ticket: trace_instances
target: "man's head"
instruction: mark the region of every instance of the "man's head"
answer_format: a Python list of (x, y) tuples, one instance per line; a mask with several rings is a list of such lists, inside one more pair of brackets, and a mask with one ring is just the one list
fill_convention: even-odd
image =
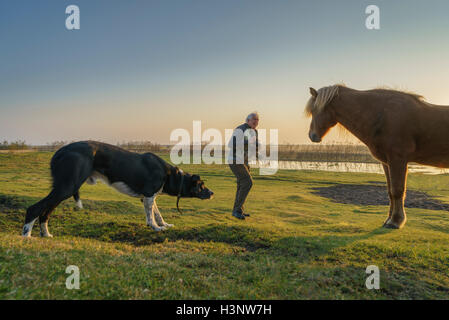
[(258, 125), (259, 121), (259, 116), (257, 112), (253, 112), (248, 115), (246, 119), (246, 123), (252, 128), (250, 129), (256, 129)]

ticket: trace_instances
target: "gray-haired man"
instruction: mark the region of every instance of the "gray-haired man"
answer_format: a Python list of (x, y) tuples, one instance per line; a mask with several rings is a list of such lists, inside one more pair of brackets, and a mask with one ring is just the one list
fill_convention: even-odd
[(230, 151), (228, 159), (229, 166), (237, 179), (237, 190), (232, 215), (237, 218), (242, 219), (250, 215), (244, 212), (243, 206), (251, 188), (253, 183), (252, 178), (250, 173), (249, 160), (257, 159), (258, 147), (258, 133), (256, 129), (259, 121), (259, 116), (257, 112), (255, 112), (248, 115), (245, 123), (236, 128), (229, 143), (229, 147), (232, 148), (232, 154)]

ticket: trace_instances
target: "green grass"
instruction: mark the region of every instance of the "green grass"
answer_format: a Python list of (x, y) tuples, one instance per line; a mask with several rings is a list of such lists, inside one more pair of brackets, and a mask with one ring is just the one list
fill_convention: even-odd
[[(73, 198), (66, 200), (52, 214), (49, 227), (54, 239), (39, 239), (36, 224), (32, 239), (22, 239), (20, 234), (26, 208), (47, 194), (50, 186), (49, 169), (50, 153), (26, 153), (22, 154), (0, 154), (0, 299), (449, 299), (449, 212), (407, 208), (408, 222), (403, 230), (387, 230), (380, 227), (386, 216), (387, 206), (360, 206), (339, 204), (313, 194), (313, 188), (341, 184), (384, 182), (384, 175), (301, 171), (281, 171), (273, 176), (254, 176), (254, 185), (245, 207), (252, 217), (242, 222), (230, 216), (235, 190), (235, 178), (227, 166), (181, 165), (186, 172), (199, 173), (216, 195), (214, 200), (181, 199), (182, 216), (175, 209), (175, 197), (163, 196), (158, 197), (158, 205), (166, 222), (175, 224), (174, 228), (158, 233), (146, 227), (143, 207), (138, 199), (125, 196), (102, 184), (82, 187), (80, 192), (86, 209), (75, 211)], [(445, 202), (449, 202), (449, 179), (448, 175), (430, 176), (415, 174), (409, 176), (408, 188), (427, 192)], [(365, 286), (367, 265), (377, 265), (380, 269), (381, 290), (368, 290)], [(68, 290), (65, 286), (67, 265), (78, 265), (81, 275), (80, 290)]]

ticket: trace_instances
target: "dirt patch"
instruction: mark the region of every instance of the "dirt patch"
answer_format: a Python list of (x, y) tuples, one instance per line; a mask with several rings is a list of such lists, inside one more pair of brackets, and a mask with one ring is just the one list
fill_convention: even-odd
[[(389, 205), (389, 199), (386, 187), (386, 185), (379, 185), (376, 181), (375, 185), (342, 184), (327, 187), (316, 187), (312, 193), (332, 200), (334, 202), (346, 204), (361, 205)], [(405, 207), (412, 208), (417, 208), (435, 210), (442, 210), (449, 211), (449, 205), (438, 200), (421, 191), (407, 190), (405, 203)]]

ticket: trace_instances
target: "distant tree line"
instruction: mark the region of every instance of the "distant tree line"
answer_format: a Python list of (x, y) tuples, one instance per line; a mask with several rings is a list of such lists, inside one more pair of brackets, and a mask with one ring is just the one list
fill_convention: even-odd
[[(337, 143), (313, 145), (297, 145), (286, 143), (278, 146), (278, 160), (304, 161), (321, 162), (362, 162), (367, 163), (376, 162), (365, 145), (357, 144), (341, 144)], [(164, 153), (169, 153), (173, 146), (156, 143), (149, 141), (124, 141), (116, 144), (117, 146), (133, 152), (143, 153), (147, 152)], [(27, 145), (25, 141), (19, 140), (12, 142), (5, 141), (0, 144), (0, 150), (30, 150), (54, 152), (63, 146), (75, 141), (55, 141), (45, 144), (47, 145), (33, 146)], [(222, 148), (222, 156), (225, 154), (224, 146), (217, 146)], [(193, 145), (190, 145), (190, 152), (193, 153)], [(202, 144), (201, 149), (202, 151), (207, 144)], [(270, 150), (270, 146), (267, 146), (267, 151)], [(210, 155), (213, 156), (213, 150)]]
[(147, 152), (159, 152), (164, 151), (164, 149), (161, 144), (157, 143), (154, 143), (150, 141), (128, 141), (130, 142), (125, 142), (117, 143), (117, 146), (127, 150), (140, 153)]
[(4, 141), (0, 143), (0, 150), (25, 150), (30, 149), (30, 146), (27, 145), (25, 141), (19, 140), (11, 142), (9, 142), (6, 140), (4, 140)]
[[(149, 152), (163, 152), (169, 150), (169, 146), (164, 146), (160, 144), (149, 141), (131, 141), (127, 142), (122, 142), (115, 144), (124, 149), (131, 151), (140, 153)], [(66, 141), (60, 140), (62, 141), (56, 141), (45, 144), (47, 145), (33, 146), (33, 149), (40, 151), (46, 151), (53, 152), (57, 150), (63, 146), (76, 141)]]

